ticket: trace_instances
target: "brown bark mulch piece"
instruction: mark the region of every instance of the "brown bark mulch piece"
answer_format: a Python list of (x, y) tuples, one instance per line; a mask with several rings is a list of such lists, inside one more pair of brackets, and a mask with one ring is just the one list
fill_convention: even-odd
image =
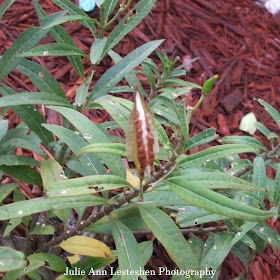
[[(215, 127), (220, 135), (243, 134), (238, 128), (241, 117), (250, 112), (254, 112), (258, 120), (277, 133), (278, 129), (276, 125), (256, 100), (260, 98), (279, 109), (280, 103), (280, 16), (274, 18), (265, 10), (257, 6), (254, 0), (218, 0), (214, 1), (200, 0), (158, 0), (154, 8), (142, 23), (119, 43), (114, 49), (121, 55), (125, 55), (142, 44), (152, 40), (166, 38), (160, 49), (164, 49), (171, 55), (174, 51), (180, 57), (182, 62), (187, 59), (199, 57), (193, 64), (187, 75), (186, 80), (202, 85), (205, 80), (218, 73), (219, 78), (213, 91), (200, 109), (193, 115), (191, 133), (195, 134), (208, 127)], [(32, 24), (38, 25), (38, 21), (30, 0), (18, 0), (8, 10), (1, 21), (0, 30), (0, 56), (19, 35)], [(73, 101), (75, 92), (81, 81), (65, 57), (40, 57), (32, 59), (50, 71), (59, 82), (69, 99)], [(249, 279), (256, 280), (280, 279), (280, 255), (267, 246), (266, 250), (257, 257), (249, 266)], [(79, 47), (88, 54), (93, 40), (88, 30), (78, 23), (74, 22), (63, 25)], [(19, 92), (25, 90), (32, 91), (36, 90), (27, 77), (14, 70), (3, 82)], [(225, 261), (222, 267), (220, 279), (230, 279), (235, 277), (245, 269), (238, 259), (230, 254)], [(171, 268), (175, 267), (162, 247), (156, 242), (153, 257), (145, 268), (150, 269), (165, 265)], [(50, 0), (38, 1), (48, 14), (60, 11)], [(101, 122), (109, 118), (103, 114), (98, 111), (94, 113), (87, 110), (85, 114), (94, 121)], [(46, 110), (44, 114), (50, 123), (61, 124), (61, 119), (55, 114)], [(5, 115), (9, 120), (9, 124), (12, 128), (21, 121), (16, 116), (11, 110)], [(106, 59), (98, 69), (96, 78), (100, 77), (112, 62)], [(188, 94), (187, 100), (190, 105), (194, 104), (200, 96), (195, 91)], [(28, 198), (34, 197), (36, 189), (31, 192), (25, 184), (21, 184), (21, 189)], [(270, 227), (280, 233), (280, 224), (279, 220), (274, 223), (269, 221)], [(52, 37), (48, 36), (42, 40), (41, 44), (53, 42)], [(266, 143), (266, 139), (257, 132), (257, 138)], [(98, 17), (98, 9), (89, 14), (93, 17)], [(171, 279), (168, 275), (159, 278), (153, 277), (148, 279)], [(89, 71), (89, 64), (85, 61), (85, 71)], [(147, 81), (143, 81), (143, 86), (148, 85)], [(19, 155), (23, 151), (18, 149)]]

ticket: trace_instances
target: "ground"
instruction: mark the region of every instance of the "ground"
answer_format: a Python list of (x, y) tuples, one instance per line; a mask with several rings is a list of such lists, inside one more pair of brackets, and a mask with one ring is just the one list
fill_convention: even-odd
[[(276, 125), (264, 111), (255, 99), (260, 98), (279, 109), (280, 100), (280, 17), (274, 17), (256, 4), (254, 0), (217, 0), (213, 1), (201, 0), (158, 0), (152, 11), (144, 21), (114, 48), (120, 55), (125, 55), (143, 43), (156, 39), (166, 39), (160, 49), (165, 50), (170, 54), (174, 52), (179, 56), (181, 62), (196, 57), (200, 57), (189, 70), (186, 80), (200, 84), (215, 74), (219, 74), (219, 79), (211, 95), (203, 104), (202, 108), (196, 111), (192, 119), (191, 134), (195, 134), (209, 127), (215, 127), (220, 136), (244, 134), (239, 129), (239, 123), (243, 116), (250, 112), (254, 112), (259, 122), (265, 124), (273, 131), (278, 132)], [(0, 56), (23, 31), (32, 24), (38, 24), (31, 0), (17, 0), (15, 4), (9, 8), (1, 22), (0, 29)], [(34, 60), (48, 69), (60, 83), (69, 99), (73, 101), (75, 91), (81, 82), (67, 59), (62, 57), (58, 58), (39, 57)], [(257, 256), (249, 268), (250, 279), (259, 280), (280, 279), (280, 254), (275, 254), (269, 245), (266, 250)], [(72, 36), (76, 43), (84, 52), (89, 53), (90, 47), (93, 41), (88, 31), (76, 22), (65, 25), (66, 29)], [(239, 260), (230, 254), (223, 264), (220, 279), (232, 279), (241, 273), (244, 269)], [(19, 92), (24, 90), (35, 91), (36, 89), (25, 76), (14, 71), (6, 78), (4, 83)], [(155, 270), (159, 266), (175, 267), (160, 244), (155, 241), (154, 254), (146, 268)], [(93, 113), (86, 110), (85, 114), (94, 121), (101, 122), (107, 120), (108, 115), (97, 112)], [(47, 13), (59, 11), (50, 0), (39, 1)], [(43, 112), (50, 123), (57, 124), (61, 122), (57, 115), (50, 111)], [(10, 127), (14, 127), (20, 120), (10, 110), (6, 116), (9, 120)], [(108, 58), (98, 69), (97, 78), (112, 64)], [(195, 92), (191, 92), (186, 98), (189, 105), (194, 104), (198, 97)], [(274, 222), (270, 221), (269, 225), (280, 234), (280, 221)], [(267, 145), (267, 140), (258, 133), (257, 138)], [(50, 37), (46, 37), (40, 44), (53, 42)], [(89, 15), (93, 17), (98, 17), (98, 8)], [(268, 170), (268, 176), (273, 176), (272, 170)], [(89, 71), (89, 65), (85, 64), (85, 70)], [(143, 86), (148, 85), (147, 81), (143, 80)], [(157, 277), (150, 277), (151, 280), (158, 279)], [(160, 279), (171, 279), (163, 276)], [(18, 148), (18, 154), (23, 152)]]

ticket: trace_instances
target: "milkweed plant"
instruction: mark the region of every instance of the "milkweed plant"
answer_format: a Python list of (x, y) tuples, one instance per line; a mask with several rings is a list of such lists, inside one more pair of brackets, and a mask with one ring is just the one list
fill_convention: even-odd
[[(31, 26), (22, 33), (4, 53), (0, 60), (0, 105), (1, 109), (0, 130), (0, 175), (2, 179), (0, 189), (0, 272), (4, 280), (27, 279), (96, 279), (94, 275), (111, 275), (112, 279), (149, 279), (149, 275), (172, 275), (172, 279), (218, 279), (222, 264), (230, 252), (242, 261), (244, 270), (239, 279), (247, 279), (249, 262), (269, 244), (276, 251), (280, 246), (280, 236), (265, 223), (273, 224), (277, 220), (280, 200), (279, 133), (271, 131), (261, 123), (255, 122), (255, 126), (268, 140), (270, 147), (265, 146), (253, 136), (230, 136), (219, 138), (214, 127), (190, 136), (191, 115), (198, 108), (205, 98), (211, 98), (211, 91), (218, 76), (211, 77), (201, 86), (185, 81), (185, 64), (180, 65), (179, 58), (156, 50), (165, 40), (155, 40), (142, 45), (123, 57), (112, 49), (147, 16), (157, 0), (139, 0), (134, 7), (131, 0), (96, 0), (96, 7), (99, 11), (99, 20), (91, 18), (69, 0), (50, 0), (63, 11), (48, 15), (37, 1), (33, 0), (33, 5), (40, 23), (39, 27)], [(67, 56), (81, 82), (77, 89), (74, 102), (69, 103), (61, 86), (48, 70), (30, 58), (37, 56)], [(78, 48), (72, 38), (61, 25), (70, 21), (77, 21), (91, 31), (93, 41), (88, 55)], [(153, 271), (144, 270), (151, 257), (155, 240), (161, 244), (174, 263), (172, 267)], [(27, 77), (39, 91), (33, 92), (17, 92), (5, 83), (5, 78), (14, 69)], [(102, 110), (108, 113), (110, 120), (97, 124), (82, 113), (85, 109), (93, 111)], [(41, 109), (54, 111), (63, 118), (63, 126), (47, 124)], [(262, 100), (258, 101), (280, 128), (280, 116), (277, 110)], [(109, 56), (114, 64), (98, 79), (94, 76), (100, 63)], [(6, 114), (10, 107), (23, 122), (9, 130)], [(194, 107), (186, 103), (186, 94), (193, 89), (201, 95)], [(0, 18), (15, 1), (5, 0), (0, 9)], [(48, 33), (53, 39), (54, 43), (36, 46)], [(274, 169), (275, 178), (267, 178), (266, 167)], [(121, 98), (119, 92), (132, 95), (130, 99)], [(16, 154), (17, 147), (26, 151), (23, 156)], [(156, 52), (157, 64), (148, 56)], [(85, 62), (91, 62), (90, 69), (84, 69)], [(139, 79), (148, 81), (144, 89)]]

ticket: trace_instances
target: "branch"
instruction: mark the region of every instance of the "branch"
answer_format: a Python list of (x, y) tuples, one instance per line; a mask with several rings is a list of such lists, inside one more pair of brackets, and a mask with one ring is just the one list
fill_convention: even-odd
[[(97, 212), (97, 214), (92, 215), (86, 220), (81, 222), (74, 228), (64, 233), (41, 246), (36, 252), (42, 252), (46, 251), (50, 248), (75, 235), (78, 235), (88, 227), (105, 216), (110, 214), (114, 210), (119, 208), (125, 204), (131, 201), (131, 200), (139, 195), (139, 190), (138, 190), (128, 194), (123, 193), (123, 196), (112, 205), (107, 205), (102, 209)], [(169, 161), (163, 169), (158, 172), (149, 180), (143, 185), (143, 190), (144, 192), (154, 183), (161, 179), (168, 171), (172, 169), (178, 156), (183, 151), (182, 145), (179, 144), (173, 155)]]

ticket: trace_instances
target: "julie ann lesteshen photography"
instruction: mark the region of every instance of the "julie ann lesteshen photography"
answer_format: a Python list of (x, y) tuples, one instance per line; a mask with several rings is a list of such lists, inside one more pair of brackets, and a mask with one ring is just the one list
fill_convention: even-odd
[(66, 271), (63, 275), (77, 276), (81, 275), (96, 276), (106, 276), (111, 275), (109, 276), (118, 275), (129, 275), (133, 276), (135, 275), (139, 276), (144, 275), (148, 276), (165, 275), (170, 276), (177, 275), (181, 275), (185, 277), (187, 279), (192, 277), (190, 276), (199, 276), (200, 279), (204, 276), (210, 276), (212, 279), (215, 275), (217, 270), (213, 270), (206, 268), (204, 269), (206, 270), (183, 270), (175, 269), (171, 270), (166, 267), (159, 267), (158, 271), (152, 270), (143, 270), (140, 266), (138, 270), (118, 270), (114, 271), (115, 269), (114, 267), (110, 267), (110, 271), (104, 270), (95, 270), (92, 267), (88, 273), (86, 271), (76, 267), (72, 268), (66, 267)]

